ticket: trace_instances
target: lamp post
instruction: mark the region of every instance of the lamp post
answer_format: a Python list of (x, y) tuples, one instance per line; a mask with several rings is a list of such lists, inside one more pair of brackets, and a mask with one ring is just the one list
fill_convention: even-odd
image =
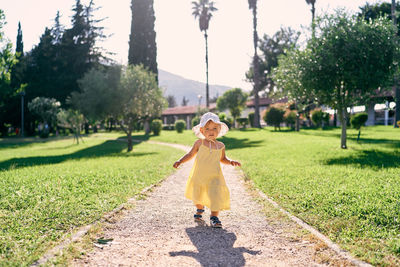
[(20, 92), (21, 98), (21, 137), (24, 137), (24, 101), (25, 91), (21, 91), (23, 92)]

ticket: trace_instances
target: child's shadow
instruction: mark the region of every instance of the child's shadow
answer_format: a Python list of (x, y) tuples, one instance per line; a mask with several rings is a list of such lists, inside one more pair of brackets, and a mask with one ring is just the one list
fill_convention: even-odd
[(260, 251), (253, 251), (243, 247), (234, 248), (233, 245), (237, 238), (235, 234), (222, 229), (214, 229), (210, 227), (193, 227), (191, 228), (187, 228), (186, 231), (193, 244), (194, 244), (199, 252), (189, 251), (169, 252), (170, 256), (185, 256), (192, 257), (198, 261), (203, 266), (245, 266), (245, 259), (242, 253), (248, 253), (252, 255), (260, 254)]

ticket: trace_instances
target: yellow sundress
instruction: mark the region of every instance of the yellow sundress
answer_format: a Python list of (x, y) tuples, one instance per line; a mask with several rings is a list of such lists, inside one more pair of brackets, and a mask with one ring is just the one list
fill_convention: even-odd
[(203, 144), (203, 139), (196, 157), (186, 185), (185, 197), (193, 201), (194, 204), (199, 204), (207, 206), (211, 211), (230, 210), (230, 196), (221, 168), (220, 160), (222, 152), (222, 147), (218, 149), (211, 149)]

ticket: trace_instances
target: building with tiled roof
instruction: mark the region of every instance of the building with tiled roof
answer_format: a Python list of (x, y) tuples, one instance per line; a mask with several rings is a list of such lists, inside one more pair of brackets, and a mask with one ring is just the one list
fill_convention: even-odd
[[(191, 122), (194, 117), (198, 114), (199, 110), (199, 106), (198, 105), (194, 106), (181, 106), (169, 108), (165, 109), (162, 113), (162, 120), (164, 125), (170, 125), (174, 124), (176, 120), (180, 119), (185, 121), (187, 126), (187, 130), (191, 128)], [(277, 103), (285, 103), (289, 100), (285, 97), (278, 100), (276, 100), (269, 98), (260, 98), (259, 104), (260, 108), (260, 115), (272, 104)], [(254, 98), (246, 102), (246, 109), (242, 111), (241, 118), (247, 118), (249, 113), (254, 111)], [(216, 103), (211, 103), (209, 110), (212, 112), (217, 112)], [(200, 111), (206, 108), (204, 105), (200, 106)], [(229, 116), (230, 116), (230, 111), (223, 111)]]

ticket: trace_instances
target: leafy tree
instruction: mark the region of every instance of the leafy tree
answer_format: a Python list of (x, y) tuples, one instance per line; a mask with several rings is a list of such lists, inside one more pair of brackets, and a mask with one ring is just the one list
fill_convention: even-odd
[[(286, 51), (293, 49), (297, 47), (297, 43), (300, 33), (295, 31), (289, 27), (290, 28), (284, 28), (280, 27), (282, 28), (278, 31), (271, 37), (266, 34), (264, 34), (263, 38), (259, 42), (259, 48), (263, 54), (260, 58), (258, 69), (259, 68), (260, 89), (265, 88), (267, 92), (272, 93), (275, 87), (274, 82), (272, 78), (272, 69), (278, 66), (278, 59), (280, 55), (286, 54)], [(254, 69), (252, 66), (246, 74), (246, 77), (248, 81), (254, 82)]]
[(368, 114), (366, 113), (358, 113), (351, 117), (350, 124), (351, 122), (352, 127), (358, 130), (357, 142), (358, 142), (360, 137), (361, 131), (361, 127), (364, 126), (365, 126), (365, 124), (368, 119)]
[(254, 81), (253, 85), (254, 105), (255, 107), (254, 126), (258, 128), (261, 128), (260, 121), (259, 98), (259, 94), (258, 94), (261, 88), (259, 70), (260, 72), (259, 66), (260, 64), (258, 55), (257, 50), (258, 43), (257, 20), (257, 1), (259, 0), (248, 0), (249, 8), (252, 12), (253, 16), (253, 44), (254, 48), (253, 65), (253, 70), (254, 75), (253, 80)]
[(119, 98), (117, 89), (118, 88), (121, 74), (121, 67), (117, 65), (106, 67), (94, 68), (87, 72), (78, 82), (80, 88), (80, 92), (76, 91), (72, 93), (67, 102), (75, 109), (82, 113), (87, 120), (93, 124), (99, 121), (105, 120), (112, 117), (116, 113), (117, 107), (120, 104), (115, 100)]
[(264, 117), (264, 121), (269, 125), (273, 125), (276, 132), (276, 129), (277, 127), (280, 131), (280, 125), (283, 121), (285, 110), (281, 109), (277, 107), (270, 107), (266, 112)]
[(2, 135), (7, 135), (7, 128), (4, 123), (8, 123), (8, 115), (6, 107), (10, 99), (17, 93), (15, 89), (11, 86), (11, 71), (13, 67), (17, 61), (15, 56), (12, 51), (12, 45), (4, 36), (2, 29), (6, 23), (5, 20), (5, 16), (3, 10), (0, 9), (0, 131)]
[(55, 99), (42, 97), (37, 97), (32, 100), (32, 101), (28, 103), (28, 110), (39, 117), (41, 122), (46, 125), (47, 124), (50, 126), (56, 125), (57, 119), (57, 115), (59, 111), (60, 106), (60, 102), (56, 101)]
[(175, 97), (172, 95), (168, 95), (167, 97), (168, 107), (175, 107), (177, 106)]
[(193, 7), (192, 8), (193, 11), (192, 14), (195, 18), (199, 18), (199, 23), (200, 31), (204, 32), (205, 41), (206, 49), (206, 106), (208, 109), (209, 105), (209, 94), (208, 71), (208, 36), (207, 31), (209, 27), (209, 22), (212, 16), (213, 12), (214, 12), (218, 10), (214, 5), (214, 1), (206, 0), (198, 0), (197, 2), (195, 1), (192, 2)]
[[(367, 21), (374, 20), (381, 17), (385, 17), (391, 20), (396, 27), (396, 33), (399, 37), (400, 33), (400, 4), (393, 0), (392, 3), (386, 3), (386, 2), (371, 4), (367, 3), (364, 7), (360, 7), (360, 13), (357, 15), (361, 18), (363, 18)], [(396, 108), (400, 106), (400, 87), (398, 83), (400, 75), (399, 70), (398, 70), (394, 77), (395, 99), (396, 104), (395, 115), (395, 121), (400, 120), (400, 108)], [(394, 127), (398, 127), (396, 123), (394, 123)]]
[(131, 3), (132, 17), (128, 59), (129, 65), (137, 65), (141, 64), (156, 75), (156, 79), (158, 79), (157, 54), (156, 37), (156, 33), (154, 29), (155, 18), (153, 4), (153, 0), (132, 0)]
[(226, 91), (217, 101), (217, 108), (221, 111), (228, 109), (230, 112), (234, 120), (235, 125), (236, 123), (236, 119), (241, 116), (240, 115), (245, 106), (247, 99), (248, 95), (239, 88), (233, 88), (233, 89)]
[(162, 90), (158, 87), (155, 74), (145, 69), (142, 65), (132, 66), (130, 65), (122, 72), (120, 84), (117, 90), (118, 97), (116, 103), (119, 103), (116, 112), (116, 116), (123, 131), (127, 134), (128, 140), (128, 152), (132, 150), (132, 133), (135, 123), (140, 122), (153, 118), (160, 117), (163, 108), (167, 105), (166, 101), (162, 95)]
[[(74, 91), (79, 91), (78, 81), (89, 70), (100, 65), (100, 61), (108, 60), (102, 54), (100, 49), (96, 46), (96, 42), (106, 37), (102, 34), (103, 28), (95, 25), (102, 20), (93, 20), (93, 13), (97, 10), (94, 6), (93, 1), (90, 1), (88, 6), (83, 6), (80, 0), (77, 0), (73, 9), (74, 13), (71, 20), (72, 27), (64, 31), (62, 35), (60, 44), (56, 46), (56, 59), (58, 55), (59, 60), (56, 65), (59, 67), (58, 72), (57, 91), (61, 93), (56, 97), (64, 104), (68, 95)], [(58, 36), (51, 34), (58, 32), (57, 17), (56, 18), (54, 31), (50, 31), (53, 43), (57, 40)]]
[(83, 140), (80, 134), (81, 130), (81, 127), (84, 122), (84, 118), (82, 114), (75, 110), (69, 109), (67, 110), (60, 110), (60, 111), (57, 115), (58, 126), (62, 127), (63, 128), (69, 129), (73, 132), (74, 136), (74, 140), (76, 140), (78, 145), (79, 143), (79, 138), (83, 141)]
[(388, 82), (395, 69), (393, 63), (398, 57), (398, 51), (392, 25), (386, 19), (379, 19), (369, 23), (337, 10), (336, 14), (326, 16), (321, 18), (314, 38), (309, 41), (306, 49), (294, 51), (281, 58), (275, 74), (277, 84), (283, 88), (290, 91), (289, 96), (308, 98), (337, 109), (342, 126), (341, 143), (341, 148), (347, 148), (346, 141), (346, 128), (348, 117), (347, 108), (359, 101), (370, 97), (378, 87)]

